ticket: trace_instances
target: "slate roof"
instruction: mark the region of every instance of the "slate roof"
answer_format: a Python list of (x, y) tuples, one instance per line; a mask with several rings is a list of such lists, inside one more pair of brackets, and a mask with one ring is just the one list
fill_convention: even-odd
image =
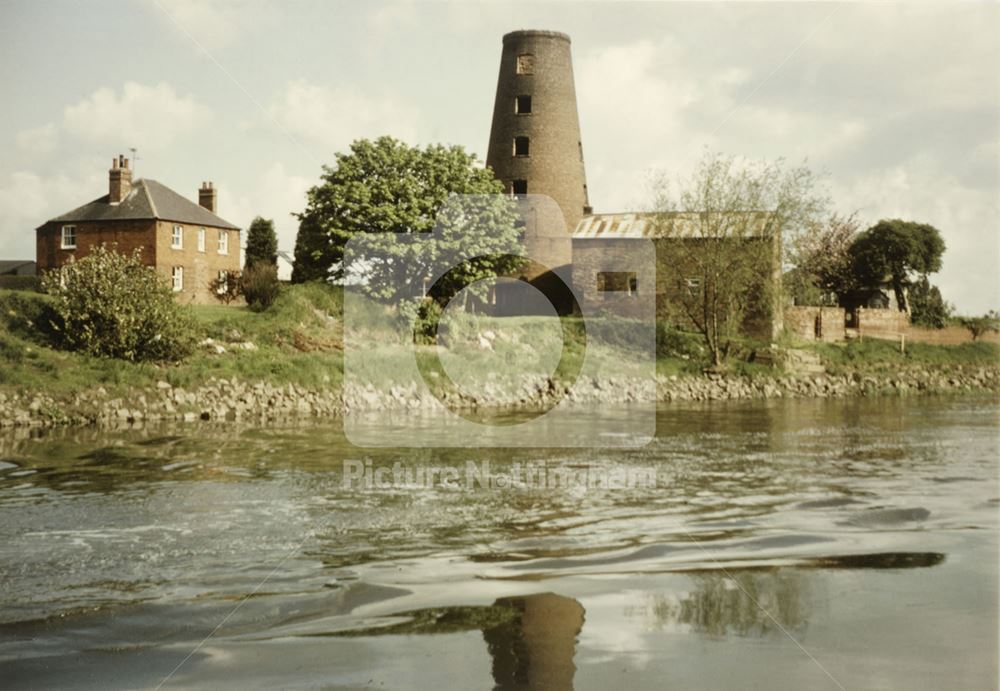
[(35, 275), (35, 260), (0, 260), (0, 275)]
[(109, 195), (105, 195), (82, 206), (52, 219), (47, 222), (75, 222), (154, 219), (174, 221), (181, 223), (231, 229), (239, 228), (196, 203), (175, 192), (161, 183), (150, 179), (140, 179), (134, 183), (127, 197), (115, 206), (109, 203)]

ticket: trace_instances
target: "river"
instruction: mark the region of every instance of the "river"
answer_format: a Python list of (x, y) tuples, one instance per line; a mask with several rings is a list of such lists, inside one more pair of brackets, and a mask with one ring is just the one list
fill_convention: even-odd
[[(379, 688), (984, 689), (997, 687), (1000, 402), (969, 396), (676, 404), (659, 409), (656, 440), (640, 449), (364, 450), (348, 444), (337, 421), (312, 421), (262, 428), (206, 423), (122, 430), (70, 429), (0, 437), (0, 686), (7, 688)], [(344, 481), (382, 469), (381, 484)], [(581, 431), (605, 414), (581, 408)], [(420, 481), (419, 470), (438, 467), (437, 482)], [(388, 482), (395, 467), (409, 484)], [(474, 466), (478, 484), (460, 475)], [(452, 469), (458, 481), (440, 481)], [(609, 477), (639, 480), (600, 483)]]

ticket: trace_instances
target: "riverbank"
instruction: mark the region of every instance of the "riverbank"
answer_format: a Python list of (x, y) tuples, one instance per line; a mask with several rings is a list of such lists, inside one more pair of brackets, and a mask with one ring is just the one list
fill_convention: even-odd
[[(151, 421), (243, 420), (261, 422), (304, 416), (339, 417), (347, 410), (374, 411), (441, 407), (429, 393), (409, 380), (360, 389), (344, 388), (342, 300), (338, 291), (316, 285), (287, 288), (272, 308), (260, 314), (238, 307), (213, 306), (192, 308), (199, 330), (198, 351), (178, 364), (136, 364), (56, 350), (47, 345), (38, 323), (45, 296), (8, 291), (0, 295), (0, 337), (0, 427), (28, 428), (61, 425), (131, 425)], [(661, 402), (810, 397), (828, 397), (986, 392), (1000, 393), (1000, 348), (990, 342), (945, 346), (914, 344), (903, 353), (892, 343), (869, 341), (844, 344), (791, 344), (815, 359), (814, 371), (794, 375), (779, 361), (749, 363), (751, 348), (744, 348), (727, 375), (703, 375), (703, 349), (695, 335), (673, 332), (658, 340), (656, 397)], [(450, 347), (470, 359), (468, 369), (477, 375), (501, 374), (498, 387), (485, 386), (476, 399), (451, 400), (449, 405), (502, 410), (548, 407), (557, 398), (579, 405), (620, 405), (649, 397), (650, 377), (637, 377), (624, 366), (630, 358), (605, 347), (587, 351), (601, 362), (599, 378), (584, 377), (568, 392), (544, 376), (547, 340), (559, 335), (531, 318), (505, 320), (501, 329), (474, 334), (470, 344), (453, 343)], [(408, 354), (406, 345), (393, 342), (394, 329), (376, 319), (366, 325), (363, 336), (388, 355), (389, 371)], [(521, 375), (510, 374), (513, 361)]]
[[(0, 392), (0, 427), (49, 427), (59, 425), (121, 426), (168, 420), (186, 422), (221, 420), (265, 423), (299, 416), (340, 417), (346, 410), (383, 411), (438, 407), (432, 397), (416, 385), (395, 387), (385, 392), (369, 389), (313, 388), (297, 384), (276, 385), (269, 383), (214, 378), (197, 387), (175, 387), (162, 379), (152, 388), (133, 391), (130, 395), (117, 395), (100, 386), (68, 396), (26, 391)], [(658, 402), (801, 398), (837, 398), (851, 396), (907, 396), (933, 394), (1000, 393), (1000, 369), (960, 366), (936, 370), (919, 368), (884, 374), (823, 374), (810, 377), (776, 376), (659, 376), (655, 384)], [(499, 409), (536, 408), (549, 405), (557, 396), (571, 405), (624, 405), (643, 397), (648, 383), (637, 380), (585, 380), (568, 392), (527, 380), (520, 398), (499, 397), (474, 404), (466, 402), (466, 406)]]

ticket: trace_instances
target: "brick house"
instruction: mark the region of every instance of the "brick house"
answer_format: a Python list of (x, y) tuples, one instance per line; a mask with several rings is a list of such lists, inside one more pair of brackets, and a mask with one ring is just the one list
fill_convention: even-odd
[(128, 158), (120, 156), (114, 159), (109, 174), (109, 192), (100, 198), (48, 221), (36, 229), (36, 255), (39, 274), (60, 267), (72, 259), (85, 257), (94, 246), (115, 245), (120, 252), (129, 253), (139, 247), (144, 263), (155, 268), (170, 283), (179, 300), (203, 304), (214, 300), (210, 283), (215, 279), (240, 270), (240, 229), (216, 215), (217, 192), (212, 183), (202, 183), (197, 204), (155, 180), (141, 179), (133, 182)]

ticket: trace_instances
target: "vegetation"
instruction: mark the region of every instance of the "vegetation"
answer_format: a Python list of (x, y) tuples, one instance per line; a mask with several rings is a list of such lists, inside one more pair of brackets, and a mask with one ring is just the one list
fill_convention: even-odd
[[(404, 296), (422, 293), (424, 279), (454, 265), (456, 257), (464, 257), (468, 248), (500, 256), (516, 247), (518, 232), (511, 202), (500, 195), (503, 189), (490, 170), (475, 166), (475, 157), (459, 147), (429, 146), (425, 148), (411, 147), (388, 136), (373, 140), (355, 140), (348, 153), (338, 154), (335, 167), (325, 167), (321, 183), (309, 190), (307, 208), (299, 215), (300, 227), (296, 242), (293, 282), (344, 277), (350, 270), (366, 275), (371, 296), (382, 301), (394, 301)], [(466, 283), (479, 276), (505, 272), (514, 266), (513, 260), (484, 257), (449, 274), (452, 279)], [(421, 237), (419, 242), (402, 242), (399, 237), (425, 233), (438, 228), (432, 245), (429, 237)], [(466, 198), (461, 204), (445, 204), (455, 194)], [(358, 251), (348, 253), (348, 241), (355, 240), (350, 246)]]
[(918, 326), (940, 329), (946, 327), (952, 316), (954, 308), (944, 300), (939, 289), (931, 284), (926, 276), (922, 276), (911, 285), (908, 292), (911, 312), (911, 323)]
[(891, 283), (901, 311), (908, 311), (905, 288), (912, 283), (915, 276), (926, 276), (939, 270), (945, 245), (938, 229), (926, 224), (893, 219), (883, 220), (860, 235), (852, 244), (850, 250), (853, 272), (859, 284), (868, 287), (877, 287), (887, 280)]
[[(709, 154), (701, 161), (691, 179), (681, 181), (675, 194), (666, 184), (659, 188), (656, 202), (658, 234), (679, 240), (660, 246), (661, 274), (677, 308), (673, 316), (681, 325), (702, 334), (713, 367), (720, 367), (726, 362), (750, 312), (768, 312), (776, 296), (768, 294), (769, 282), (760, 278), (772, 264), (776, 251), (776, 235), (780, 233), (789, 242), (814, 231), (827, 200), (817, 193), (817, 180), (804, 166), (786, 170), (782, 161), (741, 164), (731, 157)], [(747, 288), (761, 285), (761, 290)]]
[(242, 295), (242, 272), (236, 271), (228, 271), (224, 272), (220, 272), (220, 275), (209, 283), (209, 287), (213, 295), (223, 304), (228, 305), (237, 299)]
[(248, 229), (245, 256), (245, 268), (247, 269), (259, 263), (277, 266), (277, 258), (278, 242), (273, 220), (267, 219), (258, 216), (253, 219)]
[(796, 267), (787, 274), (786, 287), (795, 304), (810, 305), (837, 306), (840, 301), (857, 283), (853, 270), (850, 248), (858, 235), (860, 224), (855, 213), (845, 217), (835, 213), (815, 223), (809, 232), (798, 235), (789, 245), (789, 260)]
[(264, 262), (259, 262), (248, 267), (242, 274), (240, 280), (240, 291), (245, 298), (250, 309), (254, 311), (262, 311), (268, 309), (276, 300), (281, 288), (277, 275), (277, 266)]
[(975, 342), (983, 335), (989, 332), (1000, 332), (1000, 311), (992, 310), (983, 315), (978, 317), (964, 317), (959, 319), (959, 323), (967, 329)]
[(167, 282), (150, 267), (143, 265), (139, 250), (128, 256), (104, 246), (98, 246), (85, 257), (48, 274), (43, 281), (44, 288), (52, 295), (50, 323), (58, 344), (64, 348), (84, 352), (92, 355), (134, 361), (178, 360), (190, 353), (194, 340), (189, 316), (176, 301)]

